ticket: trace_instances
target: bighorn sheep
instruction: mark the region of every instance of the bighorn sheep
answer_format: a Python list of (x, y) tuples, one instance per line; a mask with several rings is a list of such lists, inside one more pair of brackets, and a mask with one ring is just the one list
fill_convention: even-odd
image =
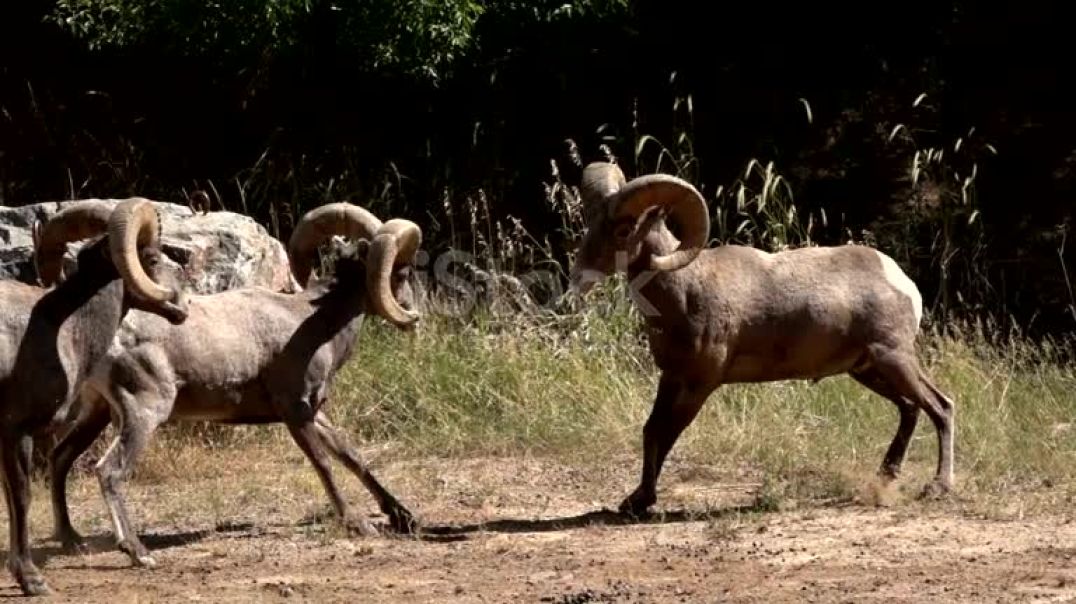
[[(612, 270), (625, 271), (632, 284), (631, 293), (645, 317), (651, 351), (661, 372), (654, 405), (643, 430), (642, 478), (638, 488), (621, 503), (620, 511), (641, 514), (656, 502), (656, 483), (669, 450), (719, 384), (821, 378), (846, 372), (869, 389), (893, 402), (899, 410), (899, 425), (879, 472), (887, 482), (897, 478), (921, 407), (935, 424), (939, 445), (936, 475), (923, 493), (941, 494), (951, 489), (953, 477), (954, 403), (927, 378), (916, 360), (915, 341), (922, 313), (920, 292), (891, 258), (869, 247), (854, 245), (795, 249), (774, 253), (729, 244), (705, 250), (709, 236), (709, 215), (702, 195), (685, 180), (662, 174), (645, 175), (626, 183), (622, 170), (612, 163), (595, 162), (584, 168), (580, 189), (588, 225), (570, 271), (570, 285), (582, 294)], [(665, 224), (666, 215), (682, 229), (679, 242)]]
[(121, 432), (96, 467), (103, 494), (110, 511), (119, 548), (129, 555), (135, 565), (152, 566), (154, 562), (130, 525), (122, 487), (157, 426), (167, 421), (204, 420), (235, 424), (283, 423), (316, 470), (338, 514), (350, 530), (368, 535), (376, 532), (363, 518), (353, 516), (333, 479), (327, 452), (356, 474), (398, 531), (410, 531), (415, 523), (412, 514), (378, 482), (343, 435), (333, 427), (321, 410), (338, 370), (351, 356), (364, 313), (372, 311), (404, 330), (412, 329), (418, 319), (410, 281), (411, 265), (421, 242), (421, 231), (414, 223), (396, 218), (383, 223), (361, 207), (338, 202), (310, 210), (296, 226), (288, 247), (293, 274), (306, 287), (316, 247), (335, 234), (359, 240), (357, 251), (343, 254), (332, 273), (296, 295), (259, 288), (244, 288), (190, 298), (190, 320), (174, 329), (150, 314), (135, 315), (120, 329), (112, 349), (91, 375), (84, 404), (50, 457), (56, 533), (66, 548), (82, 549), (82, 540), (71, 524), (64, 494), (66, 476), (73, 462), (109, 423), (110, 406)]
[[(159, 249), (159, 220), (149, 200), (135, 198), (122, 201), (113, 210), (97, 199), (76, 204), (56, 214), (43, 227), (35, 223), (34, 242), (41, 288), (14, 281), (0, 281), (0, 451), (9, 519), (10, 543), (8, 566), (23, 592), (31, 596), (49, 592), (44, 578), (31, 560), (27, 517), (30, 504), (29, 476), (33, 434), (51, 426), (76, 396), (94, 364), (102, 357), (129, 308), (139, 308), (166, 318), (165, 324), (181, 324), (188, 314), (180, 267), (162, 256)], [(105, 233), (103, 238), (84, 247), (77, 256), (77, 271), (52, 287), (60, 279), (66, 243), (90, 238)]]

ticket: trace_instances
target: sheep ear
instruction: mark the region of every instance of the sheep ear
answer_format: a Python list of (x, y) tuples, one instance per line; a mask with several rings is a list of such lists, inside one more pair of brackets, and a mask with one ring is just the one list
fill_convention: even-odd
[(667, 208), (660, 206), (652, 206), (642, 212), (634, 222), (630, 236), (631, 242), (633, 243), (643, 239), (656, 223), (664, 219), (667, 214)]
[(625, 221), (620, 221), (614, 227), (613, 234), (617, 242), (622, 244), (630, 241), (637, 231), (637, 224)]
[(663, 219), (667, 213), (666, 208), (659, 206), (651, 206), (638, 215), (634, 220), (624, 219), (619, 220), (614, 227), (613, 234), (619, 246), (623, 247), (634, 244), (646, 236), (656, 222)]

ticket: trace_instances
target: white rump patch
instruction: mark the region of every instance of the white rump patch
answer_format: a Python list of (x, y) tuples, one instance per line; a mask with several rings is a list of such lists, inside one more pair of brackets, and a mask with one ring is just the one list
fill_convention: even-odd
[(922, 297), (915, 283), (910, 279), (893, 259), (886, 255), (875, 250), (881, 261), (886, 280), (896, 289), (908, 297), (912, 304), (917, 327), (919, 325), (922, 315)]

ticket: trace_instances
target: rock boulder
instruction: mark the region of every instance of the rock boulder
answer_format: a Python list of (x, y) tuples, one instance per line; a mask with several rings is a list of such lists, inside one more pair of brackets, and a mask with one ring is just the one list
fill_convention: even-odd
[[(249, 216), (225, 211), (214, 211), (207, 214), (195, 213), (188, 206), (157, 201), (162, 221), (162, 248), (166, 255), (186, 266), (192, 293), (208, 294), (246, 286), (260, 286), (284, 292), (298, 292), (298, 285), (291, 274), (285, 246)], [(31, 231), (34, 220), (44, 220), (58, 211), (80, 201), (43, 202), (17, 207), (0, 207), (0, 278), (20, 280), (29, 283), (37, 283)], [(70, 270), (82, 242), (69, 244), (65, 268)], [(114, 205), (120, 200), (104, 200)]]

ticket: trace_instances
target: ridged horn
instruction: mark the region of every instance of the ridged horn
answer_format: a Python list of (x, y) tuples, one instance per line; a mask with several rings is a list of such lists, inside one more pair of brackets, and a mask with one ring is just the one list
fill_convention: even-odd
[(589, 164), (584, 168), (581, 179), (580, 192), (584, 206), (588, 211), (592, 208), (602, 207), (608, 203), (609, 198), (625, 185), (626, 181), (623, 173), (617, 165), (606, 162), (594, 162)]
[(666, 255), (650, 257), (650, 268), (654, 270), (673, 271), (690, 264), (708, 243), (710, 226), (709, 215), (705, 200), (696, 188), (681, 178), (666, 174), (652, 174), (635, 178), (618, 190), (612, 211), (616, 217), (638, 217), (650, 207), (661, 206), (683, 232), (678, 249)]
[(107, 203), (99, 200), (87, 200), (70, 206), (52, 216), (43, 226), (39, 226), (35, 238), (35, 257), (40, 283), (47, 288), (57, 282), (61, 276), (64, 255), (67, 243), (92, 237), (106, 233), (112, 209)]
[(385, 223), (374, 237), (369, 250), (366, 270), (367, 284), (375, 310), (382, 317), (400, 327), (406, 327), (416, 322), (420, 315), (416, 311), (404, 309), (398, 302), (393, 294), (391, 283), (392, 273), (397, 266), (412, 263), (421, 244), (421, 230), (415, 223), (402, 219), (392, 219)]
[(382, 222), (371, 213), (363, 208), (346, 202), (337, 202), (324, 205), (307, 212), (296, 226), (290, 239), (288, 252), (292, 273), (300, 285), (305, 288), (312, 269), (312, 260), (317, 247), (333, 235), (343, 236), (355, 239), (372, 239), (382, 226)]
[(160, 220), (153, 202), (144, 198), (136, 197), (123, 200), (117, 204), (111, 216), (108, 227), (109, 233), (109, 245), (113, 262), (125, 283), (136, 295), (149, 301), (158, 302), (172, 301), (177, 294), (172, 289), (161, 286), (148, 276), (142, 266), (138, 253), (139, 249), (149, 247), (160, 247)]

